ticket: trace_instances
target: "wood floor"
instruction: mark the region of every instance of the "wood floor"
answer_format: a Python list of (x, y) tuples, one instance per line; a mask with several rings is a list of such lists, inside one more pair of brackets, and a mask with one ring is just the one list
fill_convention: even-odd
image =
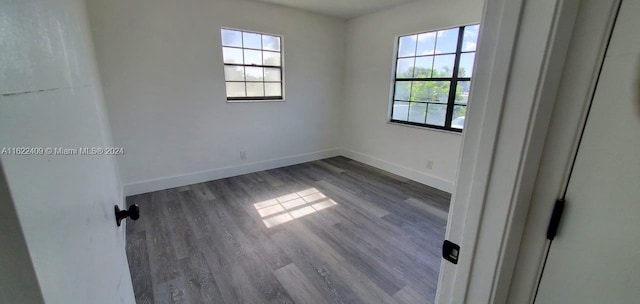
[(298, 165), (129, 197), (127, 204), (139, 203), (141, 216), (137, 222), (127, 221), (127, 252), (137, 303), (433, 303), (435, 293), (450, 195), (443, 192), (343, 157), (337, 157)]

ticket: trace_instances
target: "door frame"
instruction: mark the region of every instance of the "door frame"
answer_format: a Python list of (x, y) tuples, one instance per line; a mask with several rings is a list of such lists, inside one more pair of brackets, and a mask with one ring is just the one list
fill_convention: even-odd
[[(457, 179), (450, 210), (446, 239), (461, 245), (458, 265), (442, 260), (436, 303), (530, 303), (540, 271), (528, 271), (540, 265), (545, 255), (545, 234), (538, 231), (541, 226), (545, 232), (557, 191), (552, 192), (553, 199), (531, 206), (533, 196), (547, 190), (539, 185), (547, 176), (547, 172), (538, 176), (539, 169), (549, 165), (549, 152), (555, 164), (554, 173), (564, 177), (580, 124), (584, 118), (589, 98), (576, 98), (568, 105), (562, 105), (563, 111), (553, 111), (562, 78), (565, 91), (572, 74), (585, 72), (589, 80), (573, 84), (576, 91), (590, 95), (594, 72), (600, 61), (606, 40), (593, 38), (589, 43), (580, 42), (584, 37), (574, 35), (574, 24), (581, 8), (580, 0), (515, 1), (503, 0), (487, 0), (484, 9), (472, 92), (473, 101), (469, 106), (469, 116), (465, 129)], [(576, 42), (594, 46), (596, 55), (580, 56), (593, 61), (578, 62), (574, 59), (565, 60), (570, 44)], [(559, 141), (569, 147), (554, 157), (550, 144)], [(610, 23), (613, 15), (601, 13), (605, 21), (599, 20), (595, 29), (600, 31)], [(559, 115), (567, 111), (572, 110), (572, 119), (558, 125)], [(584, 0), (587, 6), (600, 0)], [(524, 246), (531, 251), (519, 253)], [(551, 136), (547, 137), (551, 122)], [(532, 225), (538, 229), (531, 232)]]
[(580, 5), (571, 43), (547, 136), (536, 183), (518, 253), (508, 297), (508, 303), (534, 303), (535, 297), (551, 242), (544, 237), (556, 199), (563, 197), (569, 182), (570, 176), (596, 88), (605, 56), (622, 0), (582, 0)]

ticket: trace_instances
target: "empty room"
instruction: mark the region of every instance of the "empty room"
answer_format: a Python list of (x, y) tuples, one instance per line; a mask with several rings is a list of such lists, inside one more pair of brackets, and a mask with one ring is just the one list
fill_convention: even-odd
[(0, 303), (631, 303), (638, 299), (640, 234), (639, 186), (640, 114), (639, 72), (640, 44), (635, 33), (639, 0), (70, 0), (0, 0), (0, 201), (4, 210), (0, 218)]

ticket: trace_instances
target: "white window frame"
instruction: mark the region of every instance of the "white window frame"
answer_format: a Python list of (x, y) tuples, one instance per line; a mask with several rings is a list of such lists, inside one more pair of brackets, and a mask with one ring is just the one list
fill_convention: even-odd
[[(240, 29), (229, 27), (220, 27), (220, 46), (222, 50), (221, 55), (221, 60), (223, 64), (223, 77), (225, 80), (225, 96), (228, 103), (264, 102), (282, 102), (286, 100), (285, 95), (285, 76), (284, 43), (284, 39), (283, 35)], [(277, 83), (275, 82), (265, 81), (263, 76), (263, 81), (231, 80), (227, 80), (225, 69), (229, 66), (240, 66), (244, 68), (248, 67), (271, 68), (276, 68), (280, 70), (280, 84), (281, 92), (280, 96), (229, 96), (227, 88), (227, 83), (245, 83), (245, 93), (246, 91), (246, 83)], [(222, 30), (236, 31), (241, 32), (244, 38), (244, 33), (273, 36), (279, 38), (280, 50), (278, 51), (264, 49), (261, 45), (261, 49), (249, 48), (245, 47), (244, 40), (242, 47), (223, 45), (222, 36)], [(262, 64), (262, 65), (251, 64), (251, 65), (245, 63), (244, 58), (245, 50), (259, 50), (262, 52), (272, 52), (280, 54), (280, 66)], [(225, 63), (224, 56), (224, 48), (230, 48), (241, 49), (243, 54), (243, 64), (233, 63)]]

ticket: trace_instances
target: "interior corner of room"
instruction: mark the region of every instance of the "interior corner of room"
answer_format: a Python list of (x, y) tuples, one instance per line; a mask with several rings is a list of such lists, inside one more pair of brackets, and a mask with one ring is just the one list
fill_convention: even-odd
[[(115, 145), (125, 147), (125, 154), (117, 158), (126, 194), (131, 195), (339, 155), (355, 159), (449, 192), (453, 189), (461, 138), (459, 134), (413, 129), (386, 123), (390, 72), (394, 49), (393, 41), (398, 35), (479, 22), (482, 8), (482, 1), (421, 1), (350, 19), (330, 17), (268, 4), (242, 1), (185, 2), (178, 7), (170, 3), (139, 3), (135, 6), (121, 1), (88, 1), (89, 16), (106, 105)], [(222, 69), (219, 29), (225, 27), (282, 34), (284, 49), (286, 101), (281, 103), (225, 103), (224, 75)], [(425, 11), (430, 11), (432, 16), (425, 18)]]

